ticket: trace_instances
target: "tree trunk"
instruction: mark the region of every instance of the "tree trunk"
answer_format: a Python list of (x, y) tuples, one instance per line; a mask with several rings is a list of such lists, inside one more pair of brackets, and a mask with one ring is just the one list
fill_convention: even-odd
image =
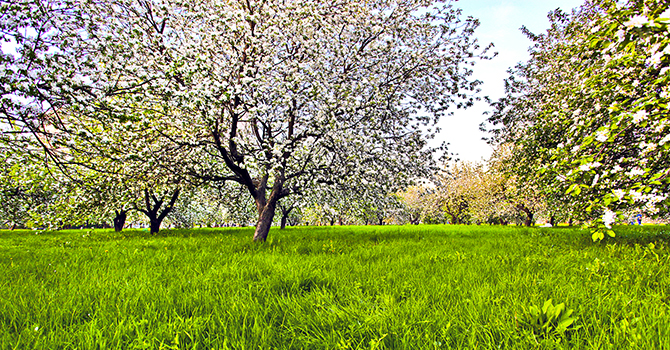
[(452, 220), (451, 224), (459, 224), (457, 216), (453, 214), (448, 214), (451, 216)]
[(257, 222), (255, 231), (253, 241), (258, 242), (265, 242), (266, 240), (275, 215), (276, 203), (272, 201), (268, 201), (266, 205), (262, 206), (259, 206), (259, 218)]
[(572, 226), (573, 224), (573, 220), (571, 216), (568, 221), (568, 226)]
[(555, 224), (555, 217), (552, 215), (550, 218), (550, 224), (552, 227), (555, 226), (556, 222)]
[(153, 235), (158, 233), (159, 232), (162, 221), (162, 219), (157, 218), (159, 217), (153, 217), (155, 218), (150, 218), (150, 233)]
[(178, 197), (180, 192), (179, 187), (172, 192), (170, 200), (165, 208), (161, 210), (161, 207), (164, 202), (164, 197), (157, 198), (153, 192), (149, 193), (149, 189), (145, 189), (145, 203), (146, 209), (135, 208), (137, 210), (145, 214), (149, 218), (150, 224), (150, 231), (151, 235), (159, 233), (160, 226), (165, 217), (171, 212)]
[(525, 226), (530, 227), (532, 225), (533, 221), (533, 214), (529, 212), (526, 212), (527, 218), (526, 216), (525, 222)]
[(517, 209), (525, 213), (526, 214), (526, 218), (524, 224), (524, 225), (528, 227), (532, 225), (533, 223), (533, 216), (534, 216), (533, 212), (529, 209), (523, 204), (518, 204), (517, 207)]
[(115, 211), (116, 215), (116, 216), (113, 220), (115, 232), (120, 232), (122, 231), (126, 221), (127, 217), (127, 212), (126, 210), (123, 210), (119, 211)]
[(293, 205), (286, 207), (280, 201), (279, 205), (282, 215), (281, 220), (280, 229), (285, 229), (290, 213), (295, 207)]

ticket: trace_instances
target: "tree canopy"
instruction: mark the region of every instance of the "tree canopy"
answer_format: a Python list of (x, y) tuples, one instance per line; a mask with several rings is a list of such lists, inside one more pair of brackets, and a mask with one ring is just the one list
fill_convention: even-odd
[(558, 197), (564, 192), (574, 196), (570, 204), (580, 218), (590, 220), (594, 239), (602, 239), (605, 233), (614, 234), (610, 229), (620, 211), (634, 206), (653, 216), (667, 210), (670, 175), (668, 104), (668, 95), (670, 40), (668, 34), (670, 11), (665, 1), (631, 1), (626, 3), (602, 0), (589, 2), (569, 14), (558, 10), (550, 14), (551, 28), (542, 34), (525, 33), (535, 43), (530, 49), (531, 59), (511, 70), (512, 76), (508, 79), (506, 96), (493, 104), (495, 111), (488, 120), (494, 126), (493, 142), (515, 144), (517, 151), (513, 158), (516, 172)]
[(1, 114), (12, 132), (43, 147), (46, 159), (62, 170), (79, 166), (107, 174), (116, 174), (133, 163), (132, 178), (139, 178), (149, 208), (151, 174), (159, 177), (161, 186), (172, 184), (177, 194), (179, 184), (232, 182), (244, 188), (255, 201), (258, 217), (254, 239), (265, 241), (279, 200), (327, 184), (386, 180), (391, 192), (430, 171), (434, 150), (425, 145), (438, 119), (452, 107), (466, 107), (473, 103), (479, 82), (471, 78), (471, 64), (487, 55), (472, 35), (478, 23), (473, 18), (462, 19), (450, 2), (414, 0), (361, 2), (357, 1), (179, 1), (30, 1), (1, 3), (7, 14), (0, 19), (4, 38), (14, 46), (14, 52), (2, 54), (3, 83)]

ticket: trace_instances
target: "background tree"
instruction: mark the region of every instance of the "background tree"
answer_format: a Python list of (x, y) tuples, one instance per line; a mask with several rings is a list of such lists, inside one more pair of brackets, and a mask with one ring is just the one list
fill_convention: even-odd
[(668, 139), (667, 85), (668, 79), (668, 49), (667, 25), (670, 18), (666, 3), (657, 1), (621, 3), (610, 1), (592, 1), (569, 14), (558, 11), (550, 14), (551, 27), (545, 34), (537, 35), (525, 31), (534, 44), (529, 62), (517, 66), (507, 84), (507, 96), (494, 104), (496, 111), (489, 120), (499, 127), (493, 134), (496, 142), (510, 142), (517, 145), (516, 163), (524, 165), (520, 171), (536, 177), (541, 188), (554, 188), (571, 194), (575, 197), (569, 204), (574, 215), (580, 219), (593, 220), (591, 226), (595, 228), (593, 239), (602, 239), (615, 219), (615, 212), (632, 206), (639, 207), (652, 214), (667, 210), (668, 161), (667, 157)]
[(433, 192), (423, 186), (415, 186), (410, 186), (404, 191), (399, 192), (398, 196), (401, 202), (404, 204), (404, 208), (407, 215), (407, 220), (410, 224), (417, 225), (423, 221), (428, 214), (437, 205), (430, 200), (430, 194)]

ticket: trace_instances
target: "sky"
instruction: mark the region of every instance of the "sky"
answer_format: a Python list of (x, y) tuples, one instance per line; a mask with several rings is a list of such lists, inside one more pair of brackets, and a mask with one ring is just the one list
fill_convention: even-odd
[[(474, 68), (474, 76), (483, 82), (481, 96), (489, 96), (494, 102), (504, 95), (504, 79), (508, 77), (507, 69), (529, 58), (527, 50), (531, 43), (520, 31), (521, 26), (526, 26), (533, 33), (543, 33), (549, 26), (546, 13), (559, 8), (567, 12), (583, 4), (584, 0), (459, 0), (454, 3), (455, 7), (463, 9), (463, 16), (471, 16), (479, 19), (481, 23), (475, 34), (482, 46), (492, 42), (495, 46), (493, 51), (498, 52), (498, 56), (489, 61), (479, 61)], [(482, 101), (465, 110), (454, 110), (455, 115), (443, 117), (438, 125), (442, 131), (433, 142), (438, 145), (445, 141), (449, 143), (449, 152), (457, 153), (455, 157), (467, 161), (479, 161), (490, 158), (492, 148), (481, 139), (487, 135), (479, 130), (479, 125), (487, 119), (483, 112), (492, 110), (486, 102)]]

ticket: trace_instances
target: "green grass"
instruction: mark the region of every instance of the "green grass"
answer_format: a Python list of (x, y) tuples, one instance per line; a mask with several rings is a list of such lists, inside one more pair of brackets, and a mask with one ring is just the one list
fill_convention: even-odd
[[(52, 232), (0, 231), (0, 349), (453, 349), (637, 349), (669, 349), (670, 341), (670, 227), (621, 227), (617, 238), (604, 243), (591, 243), (589, 234), (576, 229), (473, 226), (390, 226), (382, 227), (322, 227), (273, 229), (266, 244), (251, 244), (252, 229), (172, 230), (153, 237), (142, 231), (77, 230)], [(542, 306), (548, 298), (575, 311), (577, 330), (548, 335), (521, 325), (531, 306)]]

